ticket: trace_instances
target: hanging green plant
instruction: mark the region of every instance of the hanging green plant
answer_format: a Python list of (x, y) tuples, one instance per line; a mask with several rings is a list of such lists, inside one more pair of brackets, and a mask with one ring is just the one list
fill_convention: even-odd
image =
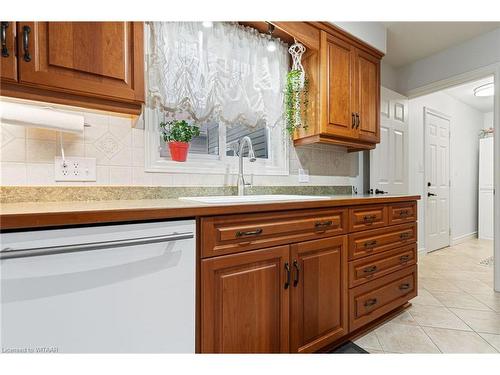
[(290, 71), (287, 75), (285, 98), (286, 110), (286, 128), (291, 136), (297, 129), (302, 128), (307, 129), (307, 123), (306, 119), (308, 111), (307, 111), (309, 103), (308, 92), (309, 83), (308, 79), (303, 77), (304, 72), (301, 70), (295, 69)]

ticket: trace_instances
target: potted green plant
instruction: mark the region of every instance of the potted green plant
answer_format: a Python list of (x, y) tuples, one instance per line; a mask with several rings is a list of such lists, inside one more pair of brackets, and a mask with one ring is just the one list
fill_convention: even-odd
[(195, 125), (190, 125), (186, 120), (173, 120), (160, 123), (160, 129), (163, 139), (168, 145), (171, 157), (172, 160), (180, 162), (186, 161), (190, 143), (192, 139), (200, 134), (199, 128)]

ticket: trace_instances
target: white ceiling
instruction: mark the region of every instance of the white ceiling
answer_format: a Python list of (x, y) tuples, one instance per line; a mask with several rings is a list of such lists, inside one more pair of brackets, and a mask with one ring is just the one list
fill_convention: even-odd
[(465, 103), (473, 107), (482, 112), (489, 112), (493, 111), (494, 105), (494, 96), (486, 97), (478, 97), (474, 96), (473, 92), (474, 88), (493, 81), (493, 77), (488, 77), (483, 79), (471, 82), (444, 90), (444, 92)]
[(383, 60), (396, 68), (431, 55), (450, 47), (461, 43), (487, 32), (500, 27), (500, 22), (383, 22), (387, 29), (387, 52)]

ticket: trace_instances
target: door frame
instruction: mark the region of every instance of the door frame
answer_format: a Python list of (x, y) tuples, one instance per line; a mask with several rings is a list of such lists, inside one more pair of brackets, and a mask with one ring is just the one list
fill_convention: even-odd
[[(448, 210), (448, 221), (449, 225), (448, 240), (448, 246), (451, 246), (451, 220), (452, 214), (451, 195), (451, 172), (452, 168), (451, 151), (451, 126), (452, 118), (448, 115), (424, 105), (423, 112), (423, 125), (424, 153), (424, 171), (423, 192), (427, 192), (427, 166), (428, 156), (426, 152), (428, 139), (427, 134), (427, 119), (429, 115), (432, 115), (449, 121), (448, 152), (449, 183)], [(435, 250), (429, 250), (428, 241), (428, 234), (427, 227), (428, 223), (427, 210), (427, 196), (424, 195), (423, 199), (425, 199), (424, 210), (425, 222), (424, 235), (426, 254)]]
[[(500, 117), (500, 62), (498, 62), (476, 69), (437, 81), (431, 83), (415, 89), (410, 90), (407, 92), (409, 99), (433, 93), (451, 87), (489, 76), (494, 76), (494, 119), (493, 126), (495, 130), (494, 137), (494, 191), (500, 189)], [(494, 266), (494, 290), (500, 293), (500, 198), (494, 194), (494, 257), (495, 261)]]

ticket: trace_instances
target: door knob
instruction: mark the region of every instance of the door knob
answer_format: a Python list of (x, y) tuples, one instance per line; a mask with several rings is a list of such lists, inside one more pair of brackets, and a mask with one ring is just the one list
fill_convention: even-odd
[(429, 197), (433, 196), (437, 196), (437, 194), (431, 193), (427, 193), (428, 198)]

